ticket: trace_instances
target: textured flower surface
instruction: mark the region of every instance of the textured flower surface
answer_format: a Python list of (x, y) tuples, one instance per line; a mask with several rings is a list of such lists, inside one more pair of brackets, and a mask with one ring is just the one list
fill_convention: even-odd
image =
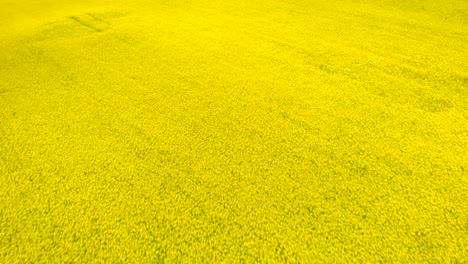
[(340, 263), (344, 262), (397, 263), (463, 263), (468, 261), (468, 4), (467, 0), (297, 0), (133, 0), (78, 0), (68, 4), (58, 0), (0, 0), (0, 263), (109, 262), (168, 263)]

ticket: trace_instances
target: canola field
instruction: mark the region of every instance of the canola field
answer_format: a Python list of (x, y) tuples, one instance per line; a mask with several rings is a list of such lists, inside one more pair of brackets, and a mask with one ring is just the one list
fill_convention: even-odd
[(468, 2), (464, 0), (204, 0), (95, 0), (60, 1), (56, 0), (0, 0), (0, 263), (286, 263), (466, 263), (468, 259)]

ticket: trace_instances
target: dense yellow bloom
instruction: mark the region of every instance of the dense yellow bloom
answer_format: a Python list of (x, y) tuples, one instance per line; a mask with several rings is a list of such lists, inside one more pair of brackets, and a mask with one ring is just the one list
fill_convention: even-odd
[(81, 0), (68, 4), (58, 0), (0, 0), (0, 263), (107, 262), (194, 262), (338, 263), (351, 261), (377, 263), (468, 262), (468, 2), (464, 0), (356, 0), (352, 1), (292, 0), (171, 0), (99, 1)]

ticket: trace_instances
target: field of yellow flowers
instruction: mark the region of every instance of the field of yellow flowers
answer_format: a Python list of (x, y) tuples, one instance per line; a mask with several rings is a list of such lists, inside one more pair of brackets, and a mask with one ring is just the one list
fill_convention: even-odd
[(0, 263), (164, 263), (364, 263), (463, 263), (468, 261), (468, 2), (464, 0), (209, 0), (205, 1), (187, 0), (80, 0), (69, 3), (57, 0), (0, 0)]

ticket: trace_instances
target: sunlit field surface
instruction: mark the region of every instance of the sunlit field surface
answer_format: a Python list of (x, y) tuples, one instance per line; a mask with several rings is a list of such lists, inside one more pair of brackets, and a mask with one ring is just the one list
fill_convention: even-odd
[(234, 0), (154, 0), (116, 1), (0, 0), (0, 263), (102, 262), (107, 263), (254, 263), (338, 263), (342, 262), (461, 263), (468, 262), (468, 2), (464, 0)]

